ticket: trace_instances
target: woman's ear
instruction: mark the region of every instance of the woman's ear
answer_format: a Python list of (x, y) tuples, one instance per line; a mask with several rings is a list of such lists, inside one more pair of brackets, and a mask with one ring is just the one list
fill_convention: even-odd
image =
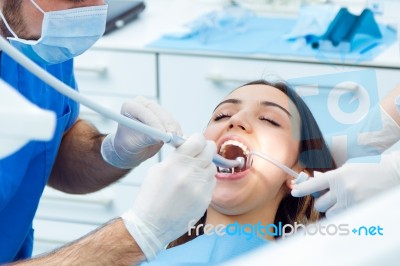
[(289, 176), (287, 180), (286, 179), (286, 184), (287, 188), (291, 191), (292, 190), (294, 186), (295, 178), (290, 176)]
[[(286, 186), (291, 190), (293, 189), (295, 182), (294, 184), (295, 180), (295, 177), (289, 177), (286, 181)], [(296, 166), (295, 171), (299, 173), (302, 172), (306, 173), (309, 177), (311, 175), (310, 171), (306, 169), (302, 168), (304, 169), (298, 168)]]

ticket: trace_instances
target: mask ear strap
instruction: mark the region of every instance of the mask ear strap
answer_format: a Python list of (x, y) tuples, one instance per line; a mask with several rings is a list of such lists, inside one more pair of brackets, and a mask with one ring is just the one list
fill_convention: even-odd
[(32, 4), (41, 12), (44, 14), (47, 13), (33, 0), (31, 0)]
[(18, 37), (13, 30), (12, 30), (4, 16), (1, 10), (0, 11), (0, 16), (8, 30), (14, 37), (14, 38), (18, 38)]

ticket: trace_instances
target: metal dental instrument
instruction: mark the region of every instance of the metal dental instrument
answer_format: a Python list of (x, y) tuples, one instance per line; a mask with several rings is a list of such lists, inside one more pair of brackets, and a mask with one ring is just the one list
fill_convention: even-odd
[[(127, 127), (150, 136), (174, 147), (180, 146), (185, 140), (185, 139), (174, 134), (165, 132), (151, 127), (122, 115), (91, 100), (68, 86), (41, 68), (35, 63), (11, 45), (2, 37), (0, 37), (0, 49), (6, 53), (17, 62), (22, 65), (32, 73), (53, 88), (62, 94), (83, 105)], [(226, 168), (243, 167), (245, 161), (241, 160), (229, 160), (217, 154), (213, 157), (213, 162), (218, 166)]]

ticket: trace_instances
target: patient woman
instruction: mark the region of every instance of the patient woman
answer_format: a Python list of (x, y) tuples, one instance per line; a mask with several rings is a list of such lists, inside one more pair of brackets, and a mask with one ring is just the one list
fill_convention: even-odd
[[(230, 259), (244, 252), (274, 240), (282, 234), (278, 228), (288, 224), (307, 224), (316, 221), (320, 215), (313, 210), (313, 197), (293, 198), (290, 194), (293, 178), (271, 163), (257, 157), (252, 157), (248, 167), (241, 169), (235, 168), (233, 172), (228, 169), (218, 169), (216, 176), (217, 182), (211, 204), (202, 219), (188, 226), (188, 233), (171, 243), (168, 249), (163, 252), (151, 264), (205, 263), (214, 264)], [(230, 159), (242, 157), (250, 151), (258, 151), (266, 154), (297, 172), (304, 171), (312, 177), (314, 171), (325, 171), (335, 168), (335, 163), (322, 137), (320, 130), (309, 109), (300, 97), (284, 83), (270, 83), (262, 80), (249, 83), (231, 92), (215, 109), (204, 134), (206, 138), (216, 142), (219, 154)], [(225, 235), (204, 233), (203, 228), (210, 229), (220, 224), (232, 226), (226, 228)], [(249, 225), (268, 226), (269, 230), (260, 231), (256, 234)]]

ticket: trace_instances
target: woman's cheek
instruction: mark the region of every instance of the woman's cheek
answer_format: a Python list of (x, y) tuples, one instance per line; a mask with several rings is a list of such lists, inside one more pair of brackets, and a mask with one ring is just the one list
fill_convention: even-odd
[(204, 136), (207, 140), (211, 140), (215, 141), (217, 138), (218, 132), (220, 131), (218, 131), (216, 126), (209, 125), (205, 130), (203, 134)]
[(295, 147), (291, 145), (289, 145), (289, 142), (284, 138), (270, 138), (266, 137), (264, 142), (262, 143), (261, 143), (260, 147), (262, 147), (262, 151), (271, 156), (276, 160), (278, 160), (281, 162), (291, 161), (292, 153), (294, 156), (295, 152)]

